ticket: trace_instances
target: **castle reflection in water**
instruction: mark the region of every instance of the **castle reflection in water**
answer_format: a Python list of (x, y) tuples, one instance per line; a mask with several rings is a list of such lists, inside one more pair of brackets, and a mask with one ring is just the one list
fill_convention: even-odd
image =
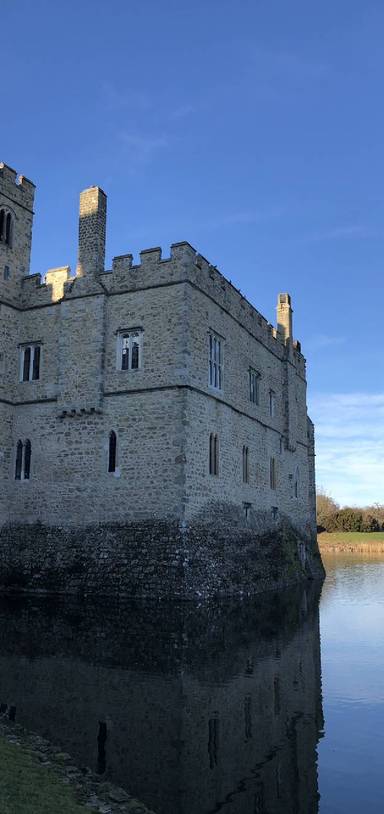
[(160, 814), (314, 814), (318, 812), (317, 745), (323, 723), (322, 715), (318, 602), (320, 589), (316, 585), (238, 603), (161, 605), (131, 603), (123, 607), (111, 607), (110, 603), (90, 604), (57, 603), (50, 600), (2, 601), (1, 610), (0, 702), (16, 704), (17, 720), (70, 752), (81, 767), (87, 765), (124, 787)]

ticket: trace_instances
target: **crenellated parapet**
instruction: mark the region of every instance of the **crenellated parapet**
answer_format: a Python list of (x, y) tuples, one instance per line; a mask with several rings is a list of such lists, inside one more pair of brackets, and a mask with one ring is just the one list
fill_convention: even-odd
[(0, 162), (0, 184), (2, 193), (4, 197), (8, 196), (11, 201), (32, 210), (33, 206), (35, 191), (35, 185), (28, 179), (24, 176), (19, 174), (12, 168), (3, 162)]
[[(186, 241), (171, 244), (169, 256), (164, 258), (160, 247), (145, 249), (140, 252), (140, 263), (134, 265), (132, 253), (114, 257), (111, 270), (99, 276), (108, 294), (112, 295), (127, 291), (136, 291), (142, 289), (184, 282), (188, 282), (202, 291), (226, 311), (253, 336), (282, 358), (288, 353), (301, 375), (305, 376), (305, 360), (301, 353), (300, 343), (296, 341), (292, 343), (292, 338), (273, 326), (247, 299), (238, 288)], [(288, 298), (290, 303), (289, 295), (280, 295)], [(290, 345), (287, 351), (287, 341)]]

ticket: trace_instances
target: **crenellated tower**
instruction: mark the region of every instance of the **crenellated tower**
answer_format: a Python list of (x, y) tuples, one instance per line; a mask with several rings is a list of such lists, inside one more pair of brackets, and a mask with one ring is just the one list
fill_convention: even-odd
[(35, 188), (34, 184), (22, 175), (17, 175), (16, 171), (4, 163), (0, 163), (0, 299), (4, 302), (17, 304), (19, 300), (22, 280), (29, 272), (31, 246), (32, 238), (33, 208)]

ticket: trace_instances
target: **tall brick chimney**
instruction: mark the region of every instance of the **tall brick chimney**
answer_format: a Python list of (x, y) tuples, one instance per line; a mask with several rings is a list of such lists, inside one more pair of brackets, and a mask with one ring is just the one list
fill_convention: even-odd
[(80, 195), (79, 224), (79, 244), (78, 253), (77, 276), (94, 275), (104, 271), (105, 255), (106, 223), (107, 197), (101, 188), (94, 186), (83, 191)]
[(277, 330), (284, 342), (288, 339), (292, 339), (292, 315), (293, 313), (291, 305), (291, 296), (287, 293), (281, 293), (278, 295), (277, 312)]

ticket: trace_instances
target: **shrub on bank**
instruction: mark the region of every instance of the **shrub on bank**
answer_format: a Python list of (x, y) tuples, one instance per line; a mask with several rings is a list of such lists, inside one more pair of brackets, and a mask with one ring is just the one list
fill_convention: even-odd
[(323, 517), (318, 525), (318, 532), (325, 531), (329, 533), (338, 532), (361, 532), (365, 533), (374, 532), (378, 532), (384, 529), (384, 523), (380, 522), (377, 517), (370, 513), (360, 509), (348, 507), (331, 512)]

